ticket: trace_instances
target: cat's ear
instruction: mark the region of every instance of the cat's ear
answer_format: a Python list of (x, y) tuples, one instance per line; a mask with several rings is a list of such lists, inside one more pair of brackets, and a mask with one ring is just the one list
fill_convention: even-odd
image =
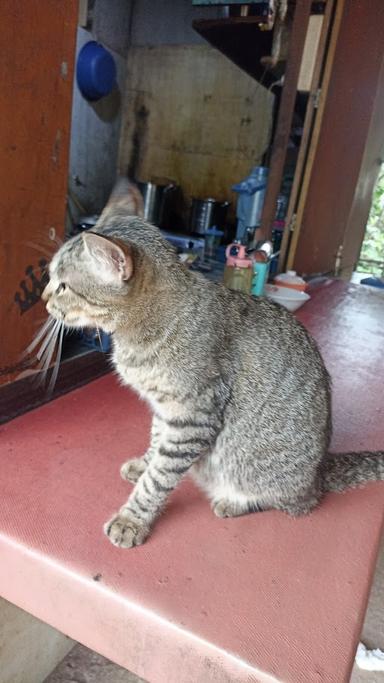
[(133, 273), (133, 262), (132, 253), (126, 245), (121, 246), (114, 241), (103, 236), (90, 232), (83, 232), (82, 237), (85, 251), (90, 261), (91, 266), (96, 275), (101, 278), (104, 282), (111, 284), (116, 284), (121, 283), (130, 279)]

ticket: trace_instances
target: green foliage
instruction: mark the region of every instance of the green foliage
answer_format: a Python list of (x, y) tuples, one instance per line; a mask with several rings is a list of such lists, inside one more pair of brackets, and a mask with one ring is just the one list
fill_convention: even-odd
[[(374, 190), (370, 214), (357, 268), (358, 272), (368, 272), (377, 276), (382, 276), (384, 273), (384, 167), (382, 167)], [(363, 262), (368, 260), (383, 262), (378, 264)]]

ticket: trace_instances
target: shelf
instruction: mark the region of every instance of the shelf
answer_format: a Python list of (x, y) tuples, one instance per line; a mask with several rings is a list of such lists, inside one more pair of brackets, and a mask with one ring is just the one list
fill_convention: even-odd
[(262, 57), (266, 57), (271, 54), (273, 34), (271, 30), (263, 30), (259, 28), (260, 23), (265, 23), (265, 18), (252, 16), (250, 17), (233, 17), (214, 20), (196, 20), (192, 23), (194, 30), (198, 33), (214, 47), (220, 51), (234, 63), (264, 86), (269, 87), (276, 79), (276, 74), (266, 68), (260, 61)]
[(266, 25), (266, 17), (260, 15), (258, 16), (244, 16), (246, 17), (238, 16), (228, 17), (216, 19), (200, 20), (195, 20), (193, 23), (195, 29), (195, 24), (204, 25), (205, 28), (209, 28), (213, 27), (220, 28), (223, 26), (234, 26), (240, 24), (255, 24), (259, 25), (261, 24)]

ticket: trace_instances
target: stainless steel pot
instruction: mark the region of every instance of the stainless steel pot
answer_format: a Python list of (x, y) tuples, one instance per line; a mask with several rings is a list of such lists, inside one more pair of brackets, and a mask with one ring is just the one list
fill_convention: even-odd
[(204, 235), (207, 230), (215, 225), (218, 229), (225, 227), (226, 216), (229, 205), (229, 202), (220, 202), (212, 198), (201, 199), (193, 198), (192, 201), (189, 226), (190, 231), (195, 234)]
[(170, 181), (166, 184), (160, 184), (152, 182), (138, 182), (137, 184), (143, 197), (144, 203), (144, 219), (159, 227), (170, 227), (165, 225), (166, 220), (169, 212), (169, 205), (171, 196), (177, 187), (173, 182)]

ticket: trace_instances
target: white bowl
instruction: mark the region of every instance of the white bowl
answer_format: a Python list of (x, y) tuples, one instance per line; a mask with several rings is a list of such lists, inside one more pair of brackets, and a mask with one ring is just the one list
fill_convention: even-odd
[(273, 285), (265, 285), (265, 293), (267, 297), (283, 306), (290, 311), (293, 312), (297, 310), (306, 302), (311, 298), (310, 295), (305, 292), (285, 287)]

